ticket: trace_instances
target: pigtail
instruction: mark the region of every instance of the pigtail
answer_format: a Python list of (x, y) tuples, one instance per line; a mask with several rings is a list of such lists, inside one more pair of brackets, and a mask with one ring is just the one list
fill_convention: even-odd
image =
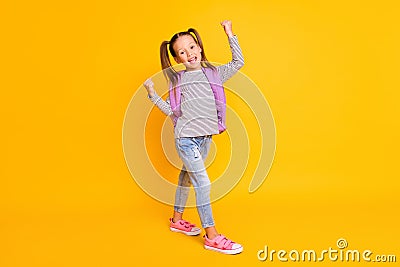
[(207, 67), (211, 68), (215, 71), (216, 70), (215, 66), (212, 65), (208, 60), (205, 54), (205, 52), (203, 44), (199, 33), (198, 32), (198, 31), (193, 28), (189, 28), (187, 32), (189, 33), (193, 33), (195, 35), (196, 39), (196, 40), (202, 51), (201, 50), (202, 61), (201, 63), (203, 67)]
[(167, 80), (169, 80), (174, 85), (176, 84), (177, 80), (177, 74), (175, 70), (172, 67), (169, 56), (168, 51), (168, 45), (171, 43), (168, 41), (163, 41), (160, 47), (160, 55), (161, 65), (163, 72), (163, 73)]

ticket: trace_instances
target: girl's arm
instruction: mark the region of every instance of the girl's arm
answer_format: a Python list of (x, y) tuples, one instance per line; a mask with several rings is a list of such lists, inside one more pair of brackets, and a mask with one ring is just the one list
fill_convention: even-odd
[(148, 97), (162, 112), (168, 116), (169, 116), (173, 114), (171, 107), (169, 103), (169, 98), (165, 101), (159, 96), (157, 94), (154, 89), (154, 84), (151, 79), (147, 79), (143, 84), (146, 89), (148, 93)]
[(232, 54), (232, 60), (228, 63), (224, 65), (220, 66), (217, 67), (222, 83), (224, 83), (236, 73), (244, 64), (244, 60), (242, 52), (236, 35), (233, 34), (231, 21), (226, 20), (222, 22), (221, 23), (221, 24), (224, 28), (224, 30), (228, 38), (230, 47)]

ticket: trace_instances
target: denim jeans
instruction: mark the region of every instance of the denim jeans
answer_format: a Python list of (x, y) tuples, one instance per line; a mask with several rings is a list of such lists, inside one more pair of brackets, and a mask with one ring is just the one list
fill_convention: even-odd
[(182, 214), (188, 198), (190, 184), (192, 184), (194, 188), (196, 197), (196, 206), (201, 222), (203, 228), (214, 226), (214, 222), (210, 202), (210, 188), (211, 184), (203, 162), (207, 157), (212, 139), (211, 135), (206, 136), (192, 137), (186, 137), (176, 138), (175, 141), (176, 148), (180, 158), (183, 162), (183, 166), (179, 176), (178, 186), (176, 192), (174, 210)]

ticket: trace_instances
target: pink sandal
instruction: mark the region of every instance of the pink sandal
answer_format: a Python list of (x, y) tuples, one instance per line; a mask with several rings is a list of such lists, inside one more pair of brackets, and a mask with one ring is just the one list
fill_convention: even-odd
[(205, 244), (204, 242), (204, 247), (207, 249), (219, 252), (226, 254), (230, 254), (231, 255), (240, 253), (243, 251), (243, 247), (239, 244), (232, 241), (232, 240), (228, 239), (223, 235), (219, 234), (221, 235), (219, 235), (213, 239), (208, 239), (208, 238), (205, 234), (204, 238)]
[(177, 232), (185, 234), (191, 236), (198, 235), (201, 233), (201, 229), (197, 227), (196, 226), (195, 224), (191, 224), (191, 223), (183, 219), (178, 221), (174, 223), (172, 218), (170, 218), (170, 230), (174, 232)]

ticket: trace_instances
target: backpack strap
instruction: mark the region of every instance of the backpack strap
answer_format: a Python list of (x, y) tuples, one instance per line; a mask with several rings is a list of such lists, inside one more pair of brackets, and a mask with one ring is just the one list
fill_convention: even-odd
[(177, 120), (181, 115), (180, 102), (181, 104), (181, 93), (180, 86), (182, 75), (185, 71), (180, 71), (178, 72), (177, 73), (177, 81), (176, 86), (173, 86), (172, 82), (170, 82), (169, 87), (169, 95), (170, 105), (173, 113), (171, 116), (175, 127)]
[(209, 82), (214, 95), (217, 112), (219, 133), (221, 133), (226, 130), (225, 119), (226, 121), (226, 99), (223, 85), (221, 80), (217, 71), (210, 68), (202, 68)]

